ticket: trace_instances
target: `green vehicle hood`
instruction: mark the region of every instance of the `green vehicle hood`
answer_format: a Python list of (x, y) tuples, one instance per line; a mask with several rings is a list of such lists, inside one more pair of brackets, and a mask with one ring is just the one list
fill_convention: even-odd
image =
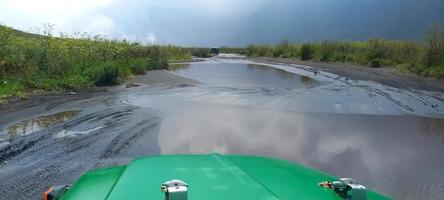
[[(319, 187), (318, 183), (327, 180), (331, 181), (337, 178), (301, 165), (281, 160), (263, 157), (232, 155), (209, 154), (211, 155), (166, 155), (136, 159), (126, 166), (115, 167), (86, 172), (65, 194), (61, 200), (95, 199), (93, 200), (148, 199), (160, 200), (164, 198), (164, 194), (160, 192), (160, 187), (163, 182), (174, 179), (180, 179), (189, 184), (188, 199), (193, 200), (246, 200), (309, 199), (341, 199), (330, 189)], [(388, 198), (371, 191), (367, 191), (367, 200), (381, 200)]]

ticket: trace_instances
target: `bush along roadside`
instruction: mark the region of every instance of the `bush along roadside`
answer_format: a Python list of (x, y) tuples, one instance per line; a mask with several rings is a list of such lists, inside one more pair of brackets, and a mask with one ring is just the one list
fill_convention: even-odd
[(444, 27), (439, 25), (432, 26), (423, 42), (386, 40), (380, 39), (371, 39), (365, 42), (347, 41), (326, 41), (314, 43), (299, 44), (289, 43), (287, 39), (276, 45), (251, 45), (241, 50), (236, 49), (237, 52), (241, 52), (250, 57), (268, 57), (293, 58), (303, 60), (312, 60), (324, 62), (335, 62), (357, 64), (376, 68), (384, 66), (390, 66), (395, 68), (395, 70), (401, 73), (412, 73), (422, 76), (444, 79)]
[(143, 45), (133, 42), (112, 40), (96, 36), (90, 36), (85, 34), (68, 37), (63, 36), (55, 37), (51, 35), (52, 26), (45, 26), (44, 35), (40, 35), (23, 32), (4, 26), (0, 26), (0, 100), (12, 96), (20, 96), (35, 90), (49, 91), (60, 90), (81, 90), (95, 85), (100, 86), (119, 84), (123, 78), (132, 74), (144, 74), (147, 70), (166, 69), (169, 60), (191, 60), (190, 50), (174, 46)]

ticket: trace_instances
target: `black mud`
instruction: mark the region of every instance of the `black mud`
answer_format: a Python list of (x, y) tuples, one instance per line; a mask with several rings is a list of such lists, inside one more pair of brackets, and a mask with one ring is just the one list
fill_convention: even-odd
[[(8, 143), (0, 147), (0, 199), (41, 199), (42, 192), (52, 185), (71, 183), (86, 171), (96, 168), (121, 164), (125, 164), (131, 160), (125, 152), (131, 146), (134, 141), (143, 136), (149, 140), (145, 141), (152, 147), (149, 152), (144, 152), (144, 155), (159, 154), (160, 150), (157, 143), (158, 133), (162, 121), (153, 110), (133, 106), (122, 103), (114, 97), (102, 94), (95, 97), (91, 94), (71, 95), (45, 96), (37, 97), (30, 101), (16, 102), (2, 108), (0, 122), (3, 130), (22, 130), (19, 126), (26, 126), (40, 120), (47, 122), (47, 117), (55, 123), (43, 123), (44, 128), (38, 129), (30, 133), (16, 135), (8, 139)], [(63, 113), (75, 113), (68, 118)], [(27, 119), (20, 121), (16, 119)], [(64, 119), (55, 119), (59, 117)]]

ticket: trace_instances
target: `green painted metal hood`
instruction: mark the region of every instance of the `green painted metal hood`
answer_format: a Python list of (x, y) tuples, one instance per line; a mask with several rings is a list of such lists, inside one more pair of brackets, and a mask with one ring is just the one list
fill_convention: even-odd
[[(317, 183), (328, 180), (332, 181), (337, 178), (315, 170), (296, 164), (281, 160), (263, 157), (232, 155), (209, 154), (211, 155), (166, 155), (142, 158), (137, 159), (127, 166), (109, 168), (92, 171), (83, 175), (62, 198), (62, 200), (92, 199), (96, 200), (145, 199), (163, 200), (163, 195), (160, 191), (160, 187), (163, 182), (174, 179), (180, 179), (189, 184), (188, 195), (190, 200), (229, 200), (251, 200), (300, 199), (341, 199), (330, 189), (320, 187)], [(382, 200), (387, 198), (369, 190), (367, 194), (367, 200)]]

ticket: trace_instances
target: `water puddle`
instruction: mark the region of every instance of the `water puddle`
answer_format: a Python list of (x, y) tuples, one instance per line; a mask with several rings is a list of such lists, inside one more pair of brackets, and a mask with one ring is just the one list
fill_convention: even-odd
[(7, 145), (10, 141), (20, 137), (28, 135), (35, 132), (43, 130), (53, 125), (59, 124), (67, 121), (71, 119), (81, 112), (78, 110), (71, 111), (66, 111), (53, 114), (49, 115), (45, 115), (34, 118), (21, 121), (10, 126), (0, 133), (0, 147)]
[[(162, 154), (195, 154), (217, 152), (231, 154), (245, 154), (264, 155), (291, 160), (310, 166), (340, 177), (353, 177), (375, 190), (404, 200), (404, 196), (396, 191), (410, 191), (415, 195), (422, 194), (422, 190), (427, 190), (430, 196), (443, 194), (443, 188), (434, 188), (435, 185), (442, 183), (444, 171), (442, 153), (444, 149), (444, 119), (435, 119), (404, 115), (371, 115), (353, 114), (285, 112), (281, 111), (239, 106), (205, 105), (193, 105), (189, 104), (169, 115), (164, 121), (159, 136), (159, 144)], [(399, 184), (407, 182), (412, 179), (422, 186)]]
[(194, 101), (198, 100), (214, 103), (223, 103), (230, 102), (230, 104), (238, 102), (260, 106), (264, 108), (304, 112), (323, 112), (369, 114), (381, 114), (398, 115), (407, 114), (428, 117), (444, 117), (442, 93), (434, 93), (423, 91), (396, 88), (369, 81), (355, 81), (324, 71), (318, 71), (309, 67), (295, 65), (265, 64), (233, 61), (233, 63), (215, 62), (207, 62), (187, 64), (172, 65), (170, 70), (178, 75), (197, 80), (205, 84), (185, 92), (186, 95), (191, 95)]
[(102, 129), (104, 127), (99, 126), (99, 127), (94, 128), (82, 131), (78, 131), (64, 130), (57, 133), (53, 136), (54, 139), (58, 139), (68, 137), (77, 137), (77, 136), (89, 134), (95, 131)]
[(179, 75), (199, 81), (213, 87), (229, 87), (238, 88), (240, 87), (245, 88), (258, 87), (281, 88), (293, 89), (314, 86), (319, 82), (310, 77), (289, 72), (279, 69), (257, 64), (247, 63), (235, 63), (231, 64), (221, 63), (195, 63), (193, 64), (179, 64), (170, 66), (169, 70)]
[[(248, 154), (265, 155), (295, 161), (321, 170), (340, 177), (353, 177), (370, 188), (398, 199), (409, 197), (413, 199), (437, 199), (431, 197), (444, 195), (443, 179), (444, 123), (444, 94), (425, 91), (395, 88), (369, 81), (355, 81), (324, 71), (316, 71), (310, 67), (273, 64), (266, 66), (236, 61), (232, 63), (222, 63), (216, 61), (183, 65), (174, 65), (170, 70), (178, 75), (197, 80), (203, 84), (192, 87), (163, 90), (146, 90), (122, 96), (125, 103), (140, 107), (154, 108), (162, 112), (163, 120), (158, 141), (162, 154), (194, 154), (218, 152), (232, 154)], [(127, 152), (150, 152), (150, 147), (134, 146)], [(411, 180), (415, 180), (415, 184), (405, 184)]]

